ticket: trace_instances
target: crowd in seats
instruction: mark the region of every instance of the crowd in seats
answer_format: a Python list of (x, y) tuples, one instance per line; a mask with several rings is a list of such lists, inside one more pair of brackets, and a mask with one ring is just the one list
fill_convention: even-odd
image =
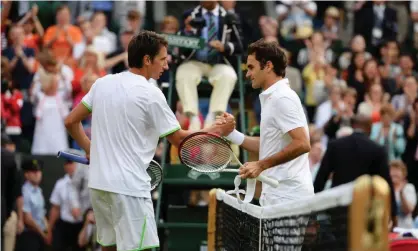
[[(225, 111), (232, 112), (232, 97), (242, 66), (237, 64), (237, 55), (246, 57), (246, 46), (260, 38), (280, 43), (288, 58), (286, 74), (292, 88), (302, 100), (310, 126), (311, 150), (309, 155), (313, 181), (330, 141), (353, 133), (352, 120), (355, 115), (364, 115), (372, 122), (370, 138), (386, 150), (391, 176), (396, 192), (399, 226), (405, 228), (418, 227), (416, 200), (418, 181), (418, 2), (361, 1), (343, 2), (331, 2), (325, 7), (316, 1), (281, 1), (271, 2), (275, 7), (261, 16), (254, 17), (240, 9), (240, 1), (205, 1), (181, 13), (168, 13), (153, 29), (161, 33), (205, 39), (204, 49), (188, 49), (169, 46), (169, 62), (173, 78), (166, 71), (158, 81), (150, 80), (155, 85), (174, 84), (179, 99), (172, 106), (183, 129), (197, 130), (206, 127), (214, 121), (215, 116)], [(116, 74), (127, 70), (127, 48), (132, 36), (145, 27), (153, 27), (146, 23), (146, 1), (76, 1), (63, 4), (59, 2), (19, 2), (3, 1), (1, 31), (1, 75), (2, 85), (1, 110), (2, 134), (16, 147), (16, 151), (39, 155), (55, 155), (60, 149), (79, 149), (76, 143), (69, 139), (64, 126), (64, 118), (81, 100), (97, 79), (107, 74)], [(255, 126), (249, 133), (257, 135), (257, 127), (261, 120), (261, 108), (257, 90), (252, 90), (247, 97), (255, 116), (249, 120)], [(94, 224), (94, 214), (83, 208), (82, 235), (79, 240), (80, 245), (89, 242)], [(199, 96), (199, 90), (206, 85), (212, 86), (209, 97)], [(191, 204), (205, 205), (206, 194), (201, 194)], [(170, 163), (179, 163), (176, 149), (171, 148)], [(90, 136), (91, 117), (82, 122), (86, 133)], [(160, 143), (155, 159), (160, 159), (163, 149)], [(332, 187), (332, 174), (325, 188)]]

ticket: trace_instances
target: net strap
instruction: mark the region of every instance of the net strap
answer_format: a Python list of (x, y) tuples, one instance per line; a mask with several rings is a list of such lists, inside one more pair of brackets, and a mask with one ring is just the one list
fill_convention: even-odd
[[(239, 188), (239, 187), (241, 183), (241, 179), (240, 175), (237, 175), (234, 179), (234, 186), (235, 186), (234, 190), (226, 191), (226, 194), (230, 194), (228, 195), (235, 194), (236, 196), (237, 202), (240, 204), (246, 203), (250, 203), (253, 199), (255, 193), (256, 183), (256, 179), (247, 179), (246, 186), (246, 190), (240, 189)], [(241, 200), (241, 194), (245, 195), (244, 200)]]

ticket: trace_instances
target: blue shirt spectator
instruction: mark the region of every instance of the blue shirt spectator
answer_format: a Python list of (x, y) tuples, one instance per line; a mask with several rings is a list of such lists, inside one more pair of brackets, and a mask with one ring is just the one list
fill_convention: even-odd
[(45, 207), (45, 203), (41, 188), (38, 186), (34, 186), (27, 180), (22, 187), (22, 192), (24, 200), (23, 211), (25, 213), (30, 213), (33, 219), (40, 228), (45, 231), (46, 230), (45, 221), (44, 222), (46, 212)]

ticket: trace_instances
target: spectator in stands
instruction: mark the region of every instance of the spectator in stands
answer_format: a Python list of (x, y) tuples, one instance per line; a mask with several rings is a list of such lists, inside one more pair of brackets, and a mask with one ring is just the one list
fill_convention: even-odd
[(396, 81), (386, 78), (380, 74), (378, 67), (377, 60), (371, 59), (365, 62), (363, 69), (363, 82), (356, 82), (358, 81), (351, 82), (351, 86), (355, 88), (358, 94), (357, 104), (359, 104), (365, 100), (366, 96), (366, 92), (370, 92), (371, 86), (375, 84), (381, 85), (383, 89), (384, 93), (389, 93), (388, 99), (396, 92)]
[(418, 79), (418, 73), (414, 69), (414, 64), (413, 57), (409, 54), (402, 54), (399, 59), (399, 63), (400, 71), (397, 76), (395, 76), (397, 88), (401, 90), (404, 86), (404, 82), (407, 77), (412, 76)]
[(71, 15), (70, 10), (67, 5), (62, 5), (57, 9), (56, 14), (56, 25), (49, 27), (46, 31), (44, 38), (44, 46), (51, 49), (58, 62), (65, 62), (70, 63), (70, 66), (74, 64), (72, 56), (72, 51), (75, 45), (82, 42), (82, 34), (79, 28), (75, 26), (70, 23), (71, 19)]
[(286, 0), (280, 2), (276, 7), (276, 12), (278, 15), (278, 19), (281, 25), (280, 30), (281, 36), (286, 40), (291, 41), (301, 39), (306, 39), (312, 35), (313, 29), (313, 19), (317, 13), (317, 6), (315, 2), (310, 0), (302, 1), (296, 1)]
[(261, 34), (266, 41), (274, 41), (278, 42), (278, 22), (274, 18), (266, 16), (261, 16), (259, 20), (259, 24), (261, 32)]
[(114, 52), (107, 56), (107, 58), (105, 62), (105, 69), (109, 70), (110, 68), (111, 73), (114, 74), (122, 72), (128, 69), (127, 52), (128, 45), (134, 34), (134, 31), (129, 29), (125, 29), (120, 33), (119, 37), (121, 46)]
[(102, 12), (97, 12), (95, 13), (94, 13), (91, 19), (91, 27), (93, 31), (95, 38), (102, 39), (100, 40), (106, 41), (106, 47), (102, 48), (96, 48), (98, 49), (106, 55), (112, 53), (116, 50), (117, 44), (117, 39), (116, 35), (112, 32), (108, 30), (107, 26), (107, 22), (106, 15)]
[(0, 227), (2, 244), (0, 248), (5, 251), (13, 251), (15, 247), (16, 237), (17, 234), (21, 234), (24, 229), (23, 216), (23, 200), (21, 188), (22, 184), (19, 171), (16, 162), (15, 153), (16, 146), (6, 134), (2, 134), (1, 139), (1, 214), (1, 229)]
[[(179, 22), (176, 17), (172, 16), (166, 16), (163, 20), (161, 26), (161, 33), (165, 34), (169, 34), (173, 35), (178, 33), (180, 27), (179, 26)], [(167, 59), (169, 66), (172, 65), (176, 64), (179, 60), (179, 48), (177, 47), (172, 46), (168, 45), (168, 54)], [(163, 83), (169, 84), (170, 80), (170, 72), (166, 70), (158, 80), (159, 85), (165, 84)]]
[(288, 60), (288, 65), (286, 68), (286, 75), (285, 77), (289, 79), (289, 83), (291, 88), (297, 93), (299, 97), (303, 97), (303, 90), (302, 75), (299, 69), (295, 67), (291, 66), (292, 61), (292, 57), (291, 53), (283, 48), (282, 49), (285, 53)]
[[(394, 78), (399, 74), (401, 70), (399, 66), (399, 58), (400, 50), (398, 42), (395, 40), (392, 41), (390, 40), (383, 43), (380, 49), (380, 69), (382, 66), (387, 67), (388, 72), (386, 78), (396, 79)], [(381, 74), (383, 78), (383, 74), (381, 73)]]
[[(139, 0), (135, 1), (115, 1), (114, 5), (113, 14), (113, 20), (117, 20), (122, 30), (127, 29), (133, 30), (135, 34), (139, 32), (145, 22), (146, 11), (146, 7), (147, 3), (145, 0)], [(135, 16), (138, 15), (139, 17), (138, 21), (136, 21), (136, 17), (131, 21), (126, 17), (133, 11), (135, 11)], [(129, 22), (134, 22), (135, 25), (128, 25)], [(132, 28), (130, 28), (131, 26), (136, 26)], [(139, 27), (136, 30), (135, 27)]]
[(410, 5), (411, 17), (413, 24), (413, 32), (412, 38), (413, 42), (413, 46), (417, 51), (418, 49), (418, 2), (416, 1), (410, 1)]
[(10, 19), (9, 21), (9, 17), (12, 7), (12, 3), (14, 2), (2, 2), (1, 4), (2, 9), (1, 10), (1, 50), (3, 50), (7, 47), (8, 43), (8, 39), (7, 36), (11, 23)]
[(339, 9), (333, 6), (331, 6), (326, 9), (325, 14), (324, 23), (322, 27), (321, 28), (321, 32), (323, 33), (325, 41), (329, 44), (332, 44), (334, 41), (340, 39), (338, 38), (339, 32), (339, 24), (340, 14)]
[(347, 70), (346, 71), (346, 77), (348, 86), (352, 86), (355, 87), (356, 85), (360, 85), (364, 83), (363, 70), (364, 65), (366, 61), (366, 53), (364, 52), (357, 52), (353, 54), (351, 58), (351, 62)]
[(141, 31), (141, 24), (142, 26), (141, 19), (141, 14), (139, 11), (135, 10), (129, 10), (126, 17), (126, 22), (125, 29), (128, 29), (134, 31), (135, 34)]
[(397, 34), (398, 30), (397, 25), (397, 12), (391, 8), (386, 5), (385, 1), (379, 0), (374, 0), (372, 4), (364, 4), (360, 10), (356, 12), (355, 17), (354, 29), (354, 33), (362, 35), (365, 39), (367, 48), (376, 48), (376, 46), (379, 46), (382, 41), (393, 40), (397, 39)]
[(309, 153), (309, 158), (310, 168), (312, 176), (312, 180), (314, 181), (318, 170), (319, 169), (323, 154), (324, 153), (322, 145), (320, 141), (313, 141), (315, 142), (311, 142), (311, 150)]
[(96, 242), (96, 230), (94, 213), (92, 209), (91, 209), (87, 211), (84, 221), (83, 227), (79, 234), (78, 239), (78, 243), (79, 247), (84, 248), (91, 248), (88, 250), (95, 251), (101, 251), (100, 245)]
[(369, 60), (372, 56), (369, 52), (365, 51), (366, 49), (366, 43), (363, 36), (359, 35), (355, 35), (357, 36), (353, 37), (350, 43), (350, 47), (349, 51), (347, 51), (341, 54), (338, 60), (339, 65), (340, 69), (344, 70), (349, 68), (350, 65), (351, 67), (354, 61), (355, 63), (355, 59), (353, 62), (353, 58), (354, 54), (359, 53), (365, 53), (361, 55), (363, 55), (365, 60)]
[(395, 160), (400, 158), (404, 151), (406, 142), (404, 136), (403, 127), (399, 124), (393, 121), (395, 114), (395, 110), (391, 104), (386, 104), (381, 107), (380, 111), (381, 117), (381, 122), (374, 123), (372, 127), (370, 138), (380, 145), (384, 147), (387, 153), (389, 161)]
[(330, 120), (333, 115), (339, 113), (339, 111), (344, 110), (344, 104), (342, 100), (342, 93), (344, 89), (339, 86), (331, 86), (329, 89), (329, 95), (328, 100), (324, 102), (320, 105), (319, 106), (315, 115), (315, 124), (316, 128), (322, 130), (326, 123)]
[(333, 86), (337, 86), (342, 89), (345, 89), (347, 86), (346, 81), (339, 78), (337, 69), (332, 65), (331, 64), (327, 64), (326, 66), (325, 64), (325, 74), (323, 80), (319, 80), (315, 83), (314, 87), (313, 94), (318, 105), (326, 101), (327, 98)]
[[(324, 132), (328, 139), (335, 139), (339, 130), (346, 127), (351, 127), (351, 121), (354, 115), (354, 111), (356, 98), (357, 94), (354, 88), (350, 88), (345, 89), (342, 94), (343, 106), (337, 106), (334, 108), (340, 108), (335, 110), (335, 112), (329, 120), (324, 126)], [(327, 142), (327, 138), (323, 138), (323, 142)]]
[(390, 174), (392, 183), (394, 188), (396, 201), (397, 211), (397, 227), (402, 228), (413, 228), (413, 222), (412, 213), (416, 205), (417, 201), (417, 196), (415, 188), (413, 184), (409, 183), (407, 179), (408, 175), (407, 169), (404, 163), (400, 160), (394, 160), (390, 162)]
[(45, 202), (42, 190), (39, 186), (42, 179), (42, 163), (38, 160), (25, 159), (21, 166), (24, 172), (25, 182), (22, 188), (23, 200), (24, 200), (23, 209), (25, 229), (20, 236), (19, 234), (16, 244), (16, 251), (43, 251), (48, 242), (47, 233), (49, 229), (47, 220), (45, 216)]
[(80, 63), (78, 67), (74, 71), (74, 78), (72, 82), (73, 109), (78, 104), (87, 92), (84, 91), (82, 87), (84, 83), (91, 75), (95, 75), (99, 77), (103, 77), (107, 73), (104, 69), (104, 56), (102, 52), (97, 51), (94, 46), (90, 45), (85, 49), (83, 57), (80, 59)]
[(418, 165), (418, 98), (416, 98), (413, 104), (413, 109), (410, 110), (404, 121), (404, 129), (406, 141), (406, 146), (405, 151), (402, 157), (407, 166), (409, 175), (409, 181), (414, 184), (415, 187), (418, 187), (418, 169), (416, 168)]
[(9, 61), (9, 68), (14, 85), (19, 89), (28, 89), (32, 81), (33, 76), (35, 51), (31, 48), (25, 47), (24, 42), (25, 37), (23, 28), (20, 26), (12, 26), (9, 32), (9, 37), (11, 45), (1, 52)]
[(310, 39), (305, 40), (305, 44), (306, 48), (301, 49), (297, 56), (297, 64), (300, 68), (304, 68), (308, 63), (313, 61), (317, 58), (321, 58), (321, 59), (325, 65), (325, 63), (330, 64), (334, 62), (335, 54), (329, 46), (330, 45), (324, 39), (324, 35), (320, 32), (314, 32), (310, 38)]
[(364, 101), (359, 105), (357, 114), (358, 113), (368, 117), (373, 121), (371, 122), (376, 122), (380, 121), (381, 115), (381, 109), (389, 100), (389, 96), (388, 94), (384, 94), (383, 91), (382, 86), (378, 83), (373, 83), (370, 87), (369, 91), (366, 93), (365, 97), (365, 101)]
[(314, 94), (315, 85), (320, 84), (324, 80), (326, 67), (326, 63), (322, 53), (312, 53), (312, 59), (306, 66), (303, 70), (302, 74), (305, 84), (305, 98), (304, 102), (307, 111), (309, 122), (312, 122), (315, 114), (316, 108), (318, 104), (318, 99), (317, 101)]
[(22, 132), (22, 126), (20, 114), (21, 109), (23, 105), (23, 96), (21, 92), (16, 87), (10, 76), (9, 65), (7, 58), (3, 57), (1, 59), (1, 68), (2, 72), (1, 79), (2, 83), (1, 98), (1, 118), (5, 126), (1, 129), (4, 129), (5, 133), (14, 141), (20, 151), (21, 141), (20, 136)]
[(418, 85), (417, 78), (413, 76), (409, 76), (404, 79), (402, 86), (403, 88), (403, 93), (401, 94), (396, 95), (392, 98), (392, 102), (391, 102), (396, 112), (395, 119), (395, 121), (399, 122), (403, 124), (404, 119), (408, 116), (411, 111), (413, 111), (413, 104), (415, 100), (418, 96)]
[(112, 46), (109, 41), (109, 39), (105, 36), (100, 36), (96, 35), (95, 31), (92, 26), (92, 23), (89, 21), (83, 21), (80, 23), (80, 27), (82, 34), (82, 41), (74, 46), (72, 54), (74, 59), (79, 60), (84, 54), (84, 52), (88, 46), (92, 46), (98, 51), (104, 54), (106, 54), (110, 51)]
[(58, 85), (59, 77), (57, 73), (48, 73), (42, 69), (40, 69), (40, 75), (39, 79), (42, 86), (42, 91), (38, 95), (38, 103), (35, 112), (36, 122), (34, 136), (34, 141), (32, 145), (32, 154), (56, 154), (59, 150), (68, 149), (68, 142), (67, 133), (64, 124), (64, 120), (69, 113), (69, 109), (65, 104), (62, 96), (58, 91)]
[[(204, 76), (208, 78), (209, 82), (213, 87), (208, 114), (205, 120), (205, 126), (212, 124), (215, 118), (215, 114), (224, 112), (227, 108), (229, 98), (233, 90), (237, 80), (237, 74), (231, 64), (234, 60), (231, 56), (241, 53), (243, 49), (240, 42), (240, 38), (241, 34), (229, 33), (225, 33), (226, 28), (231, 29), (230, 24), (224, 22), (227, 12), (215, 1), (202, 1), (200, 5), (191, 10), (187, 11), (184, 15), (185, 19), (184, 22), (185, 26), (181, 33), (185, 35), (204, 38), (206, 44), (205, 48), (197, 51), (181, 50), (186, 59), (177, 69), (176, 76), (176, 88), (180, 99), (184, 107), (184, 111), (190, 118), (190, 130), (196, 130), (200, 129), (200, 122), (198, 118), (198, 98), (197, 87)], [(193, 28), (190, 21), (197, 18), (205, 19), (205, 26), (200, 29)], [(222, 42), (220, 41), (222, 37), (227, 37), (226, 41)]]
[(31, 87), (31, 97), (32, 103), (36, 106), (39, 100), (39, 96), (42, 95), (42, 84), (40, 81), (40, 75), (43, 69), (45, 72), (57, 74), (58, 78), (58, 91), (63, 99), (65, 105), (71, 109), (73, 100), (72, 97), (72, 85), (71, 83), (74, 77), (73, 71), (68, 65), (60, 63), (54, 58), (54, 55), (47, 50), (43, 50), (38, 56), (41, 66), (35, 75), (33, 79), (33, 83)]
[(42, 44), (42, 38), (44, 35), (44, 29), (37, 16), (38, 12), (38, 7), (35, 3), (30, 10), (24, 16), (18, 23), (18, 25), (22, 25), (24, 30), (25, 38), (23, 43), (27, 48), (31, 48), (35, 50), (36, 54), (38, 52), (40, 47)]
[(76, 163), (69, 161), (64, 164), (65, 176), (61, 178), (56, 182), (50, 198), (51, 207), (49, 213), (49, 221), (48, 242), (51, 243), (54, 251), (68, 250), (69, 249), (73, 251), (80, 251), (85, 249), (78, 246), (78, 236), (83, 226), (83, 216), (79, 215), (75, 219), (71, 213), (72, 209), (70, 193), (72, 184), (71, 178), (76, 170)]
[(225, 10), (229, 13), (234, 15), (237, 20), (237, 23), (239, 23), (242, 29), (243, 36), (243, 40), (242, 43), (244, 48), (247, 48), (248, 44), (258, 39), (257, 33), (252, 26), (249, 21), (246, 14), (237, 9), (236, 6), (237, 1), (233, 0), (221, 0), (220, 3)]

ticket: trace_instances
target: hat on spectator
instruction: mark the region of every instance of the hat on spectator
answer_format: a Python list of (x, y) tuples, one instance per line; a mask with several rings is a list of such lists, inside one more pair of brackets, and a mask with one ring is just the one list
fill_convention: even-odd
[(21, 167), (23, 171), (38, 171), (42, 170), (42, 161), (34, 159), (25, 159), (22, 163)]
[(331, 6), (327, 8), (325, 14), (327, 16), (333, 17), (334, 18), (338, 18), (340, 17), (340, 13), (338, 9), (336, 7), (332, 6)]

